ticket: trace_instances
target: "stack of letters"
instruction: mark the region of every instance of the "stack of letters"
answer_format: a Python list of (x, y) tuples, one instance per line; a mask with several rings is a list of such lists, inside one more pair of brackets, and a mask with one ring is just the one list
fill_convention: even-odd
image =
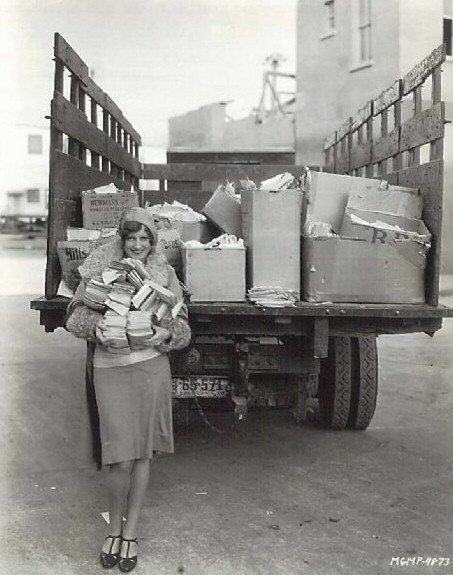
[(132, 350), (142, 349), (149, 345), (149, 340), (154, 336), (153, 323), (157, 324), (163, 320), (175, 318), (183, 305), (183, 300), (178, 302), (176, 296), (168, 289), (149, 278), (144, 266), (140, 261), (128, 258), (119, 261), (115, 261), (98, 276), (93, 277), (88, 283), (83, 298), (85, 305), (98, 311), (105, 312), (106, 328), (102, 330), (104, 336), (114, 340), (114, 344), (107, 347), (113, 353), (128, 353)]
[(299, 295), (296, 290), (286, 289), (279, 287), (255, 287), (248, 290), (248, 297), (256, 306), (261, 307), (279, 308), (286, 307), (293, 307), (299, 299)]
[(104, 316), (104, 323), (103, 336), (110, 341), (107, 350), (112, 353), (119, 354), (129, 354), (130, 352), (129, 342), (126, 333), (126, 328), (127, 322), (126, 317), (119, 315), (113, 311), (107, 311)]
[(137, 310), (129, 311), (127, 318), (126, 330), (127, 336), (131, 350), (137, 350), (145, 348), (150, 339), (154, 336), (154, 331), (152, 325), (152, 317), (151, 313)]

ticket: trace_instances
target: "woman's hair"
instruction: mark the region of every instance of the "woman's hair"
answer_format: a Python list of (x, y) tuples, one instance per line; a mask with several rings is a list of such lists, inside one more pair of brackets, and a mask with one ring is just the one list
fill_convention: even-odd
[(147, 226), (135, 221), (129, 221), (125, 222), (118, 232), (120, 236), (123, 248), (125, 241), (130, 234), (138, 232), (142, 228), (146, 233), (150, 241), (151, 246), (155, 246), (153, 235)]

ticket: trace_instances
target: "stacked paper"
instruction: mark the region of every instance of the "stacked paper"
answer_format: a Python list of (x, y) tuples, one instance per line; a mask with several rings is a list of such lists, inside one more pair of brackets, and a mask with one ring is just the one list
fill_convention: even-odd
[(135, 291), (134, 287), (127, 283), (122, 281), (116, 281), (113, 285), (104, 304), (109, 308), (115, 311), (122, 316), (126, 316), (131, 306), (132, 297)]
[(147, 206), (148, 211), (160, 217), (164, 217), (170, 220), (191, 222), (198, 221), (206, 221), (206, 216), (195, 211), (190, 206), (181, 203), (175, 200), (172, 204), (166, 203)]
[(270, 307), (274, 308), (293, 307), (299, 299), (299, 294), (294, 290), (286, 289), (279, 287), (254, 287), (248, 290), (248, 297), (257, 307)]
[(111, 353), (122, 354), (129, 354), (130, 352), (129, 342), (126, 333), (126, 328), (127, 322), (126, 318), (112, 311), (107, 311), (104, 316), (104, 325), (103, 334), (105, 338), (109, 340), (109, 344), (106, 349)]
[(105, 304), (111, 290), (112, 289), (110, 285), (105, 284), (100, 276), (95, 276), (88, 282), (83, 298), (84, 303), (89, 307), (95, 310), (103, 311), (105, 308)]
[(127, 317), (126, 331), (131, 350), (135, 350), (144, 349), (147, 345), (149, 341), (154, 335), (154, 331), (152, 327), (152, 316), (150, 312), (138, 311), (130, 311)]

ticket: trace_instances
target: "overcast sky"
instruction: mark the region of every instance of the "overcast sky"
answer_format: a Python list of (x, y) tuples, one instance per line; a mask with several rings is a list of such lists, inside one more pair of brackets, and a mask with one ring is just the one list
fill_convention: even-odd
[(246, 115), (259, 101), (264, 60), (271, 53), (280, 51), (287, 59), (281, 70), (295, 72), (296, 0), (0, 0), (1, 100), (3, 122), (15, 121), (33, 125), (44, 124), (52, 95), (53, 57), (53, 33), (59, 31), (94, 72), (97, 84), (112, 97), (143, 138), (144, 144), (165, 147), (167, 135), (167, 118), (212, 102), (235, 100), (228, 110), (235, 116)]

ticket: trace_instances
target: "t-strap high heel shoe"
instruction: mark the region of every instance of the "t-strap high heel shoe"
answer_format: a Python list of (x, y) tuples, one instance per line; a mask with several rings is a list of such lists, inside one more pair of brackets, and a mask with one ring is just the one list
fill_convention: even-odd
[(132, 542), (138, 544), (137, 538), (129, 539), (122, 537), (122, 542), (127, 542), (126, 556), (124, 557), (120, 554), (118, 566), (121, 571), (126, 573), (132, 571), (136, 567), (138, 559), (137, 555), (129, 557), (130, 546)]
[(119, 555), (119, 551), (115, 553), (111, 553), (116, 539), (121, 539), (121, 535), (116, 536), (108, 535), (104, 540), (110, 539), (111, 541), (110, 548), (108, 552), (101, 551), (100, 557), (101, 563), (104, 568), (109, 569), (113, 568), (118, 562), (120, 557)]

